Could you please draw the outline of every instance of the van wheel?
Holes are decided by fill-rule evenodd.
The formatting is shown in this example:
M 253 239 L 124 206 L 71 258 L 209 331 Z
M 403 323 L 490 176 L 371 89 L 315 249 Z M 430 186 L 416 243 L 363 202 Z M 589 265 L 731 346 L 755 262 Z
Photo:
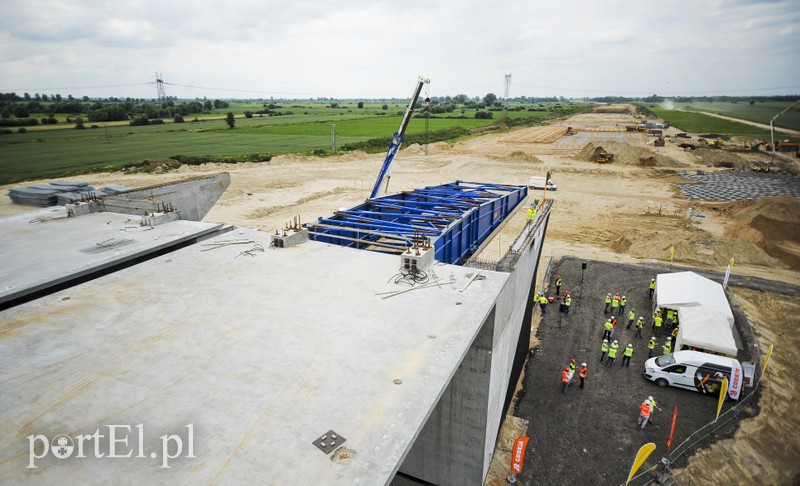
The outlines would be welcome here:
M 656 385 L 662 388 L 664 388 L 668 386 L 669 384 L 667 380 L 663 378 L 660 378 L 655 381 Z

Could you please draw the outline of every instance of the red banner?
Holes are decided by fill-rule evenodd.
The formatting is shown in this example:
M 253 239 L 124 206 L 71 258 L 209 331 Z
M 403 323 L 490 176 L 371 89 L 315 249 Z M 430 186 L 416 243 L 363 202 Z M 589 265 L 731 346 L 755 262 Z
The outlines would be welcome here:
M 515 441 L 512 450 L 512 459 L 511 468 L 513 473 L 517 474 L 522 472 L 524 460 L 526 449 L 529 439 L 526 435 L 525 437 L 518 437 Z
M 675 429 L 678 410 L 677 404 L 674 408 L 674 409 L 671 426 L 670 434 L 666 445 L 669 452 L 671 449 L 671 444 L 673 440 Z

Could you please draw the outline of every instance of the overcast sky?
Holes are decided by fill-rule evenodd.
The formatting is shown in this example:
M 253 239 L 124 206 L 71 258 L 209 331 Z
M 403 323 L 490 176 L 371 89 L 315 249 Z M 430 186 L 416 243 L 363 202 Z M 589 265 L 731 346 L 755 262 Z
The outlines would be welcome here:
M 672 0 L 663 2 L 602 0 L 419 1 L 415 0 L 226 0 L 0 0 L 0 92 L 38 93 L 80 96 L 156 97 L 155 72 L 162 73 L 167 95 L 189 98 L 409 97 L 418 74 L 430 78 L 429 96 L 504 94 L 504 75 L 512 73 L 511 96 L 700 95 L 760 95 L 800 93 L 800 0 Z

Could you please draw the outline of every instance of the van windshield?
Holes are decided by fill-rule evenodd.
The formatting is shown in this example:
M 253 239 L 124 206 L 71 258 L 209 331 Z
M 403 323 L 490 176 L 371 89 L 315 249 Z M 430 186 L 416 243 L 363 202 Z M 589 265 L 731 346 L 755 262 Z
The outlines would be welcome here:
M 676 363 L 674 356 L 671 352 L 669 354 L 657 357 L 655 361 L 658 366 L 662 368 L 669 366 Z

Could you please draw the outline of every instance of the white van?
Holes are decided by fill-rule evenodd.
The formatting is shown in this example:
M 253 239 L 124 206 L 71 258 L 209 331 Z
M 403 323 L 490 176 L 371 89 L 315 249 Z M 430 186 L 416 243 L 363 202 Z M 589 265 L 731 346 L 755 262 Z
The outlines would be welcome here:
M 528 187 L 532 189 L 539 189 L 556 190 L 558 186 L 552 182 L 552 179 L 548 180 L 544 177 L 538 176 L 532 176 L 529 181 Z
M 712 395 L 719 395 L 723 378 L 728 378 L 728 397 L 738 399 L 741 392 L 743 377 L 741 364 L 735 359 L 696 351 L 675 351 L 663 356 L 651 358 L 646 361 L 644 367 L 644 376 L 654 382 L 660 387 L 673 386 Z

